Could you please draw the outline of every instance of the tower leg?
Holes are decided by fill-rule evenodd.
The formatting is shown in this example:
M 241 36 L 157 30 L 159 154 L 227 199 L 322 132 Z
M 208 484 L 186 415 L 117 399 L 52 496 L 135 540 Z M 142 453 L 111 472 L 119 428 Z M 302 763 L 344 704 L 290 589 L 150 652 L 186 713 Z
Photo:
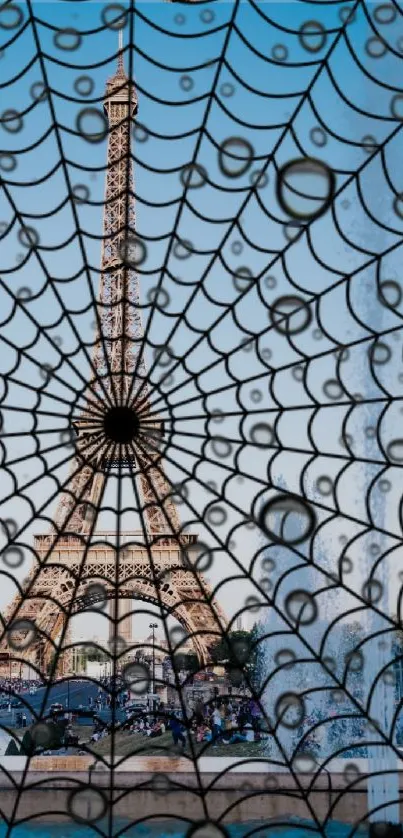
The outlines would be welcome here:
M 116 631 L 116 634 L 124 640 L 127 645 L 132 644 L 132 616 L 130 613 L 132 609 L 132 599 L 123 598 L 118 600 L 118 619 L 123 618 L 118 624 Z M 111 622 L 109 625 L 109 639 L 112 640 L 115 634 L 115 625 Z M 109 616 L 114 617 L 114 601 L 109 599 Z

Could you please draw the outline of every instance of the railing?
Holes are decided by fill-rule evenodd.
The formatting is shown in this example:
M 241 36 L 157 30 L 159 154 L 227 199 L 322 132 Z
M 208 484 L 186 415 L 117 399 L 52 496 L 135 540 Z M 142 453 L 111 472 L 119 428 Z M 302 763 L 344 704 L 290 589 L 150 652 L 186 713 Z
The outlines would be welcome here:
M 56 540 L 58 545 L 63 546 L 69 545 L 74 546 L 81 545 L 87 541 L 87 535 L 77 536 L 69 534 L 63 534 L 59 536 L 55 533 L 48 533 L 44 534 L 34 534 L 35 541 L 38 546 L 50 544 Z M 153 536 L 156 542 L 151 546 L 158 547 L 158 540 L 167 539 L 174 543 L 177 539 L 184 544 L 197 543 L 197 534 L 193 533 L 180 533 L 177 538 L 171 533 L 167 532 L 163 532 Z M 141 546 L 145 544 L 144 535 L 142 530 L 136 530 L 132 531 L 125 531 L 119 534 L 119 544 L 127 544 L 134 541 Z M 113 545 L 117 538 L 116 530 L 99 530 L 91 534 L 90 543 L 109 541 Z

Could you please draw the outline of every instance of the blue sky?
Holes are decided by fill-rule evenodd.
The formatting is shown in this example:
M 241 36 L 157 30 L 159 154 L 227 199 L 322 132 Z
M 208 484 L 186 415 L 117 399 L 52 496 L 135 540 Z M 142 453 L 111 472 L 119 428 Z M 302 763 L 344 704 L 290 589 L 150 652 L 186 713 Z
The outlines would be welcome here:
M 349 408 L 351 395 L 344 393 L 345 407 L 336 406 L 323 388 L 326 380 L 336 377 L 333 353 L 309 365 L 309 398 L 295 370 L 305 359 L 369 335 L 373 307 L 364 312 L 363 289 L 366 282 L 375 301 L 374 267 L 363 268 L 371 257 L 400 241 L 403 220 L 391 211 L 394 195 L 402 190 L 400 133 L 386 146 L 385 158 L 391 183 L 387 184 L 377 156 L 371 163 L 362 139 L 369 135 L 381 143 L 400 126 L 390 107 L 399 88 L 402 60 L 396 46 L 403 31 L 402 20 L 380 25 L 374 18 L 376 5 L 360 6 L 356 18 L 340 36 L 342 3 L 239 3 L 230 37 L 226 36 L 236 6 L 222 2 L 207 4 L 138 3 L 124 30 L 125 66 L 133 71 L 139 98 L 138 121 L 148 129 L 148 139 L 134 143 L 137 232 L 147 246 L 147 258 L 139 268 L 144 322 L 150 318 L 146 356 L 151 367 L 155 348 L 167 340 L 178 359 L 186 353 L 187 370 L 198 372 L 215 362 L 198 380 L 207 394 L 204 405 L 183 363 L 179 363 L 165 396 L 155 401 L 160 412 L 177 416 L 177 447 L 170 450 L 167 471 L 173 482 L 185 480 L 195 461 L 191 451 L 202 453 L 196 479 L 189 480 L 188 491 L 198 515 L 180 506 L 184 519 L 202 518 L 205 505 L 215 497 L 204 486 L 214 480 L 219 497 L 224 479 L 232 477 L 225 489 L 227 521 L 215 534 L 224 544 L 210 574 L 214 584 L 234 568 L 225 544 L 229 531 L 250 509 L 257 492 L 284 477 L 290 490 L 299 492 L 302 469 L 315 453 L 307 424 L 316 403 L 324 405 L 315 423 L 315 443 L 320 453 L 306 474 L 311 493 L 319 475 L 338 473 L 346 452 L 339 440 L 342 417 Z M 66 423 L 71 401 L 88 374 L 88 358 L 78 348 L 72 323 L 89 346 L 92 339 L 93 308 L 90 296 L 98 287 L 106 140 L 95 144 L 75 134 L 77 116 L 86 108 L 100 108 L 106 80 L 116 67 L 117 31 L 101 28 L 106 3 L 33 2 L 35 21 L 1 57 L 2 100 L 1 153 L 15 153 L 16 169 L 3 175 L 10 196 L 39 236 L 38 252 L 50 278 L 45 290 L 44 269 L 18 240 L 18 223 L 3 237 L 1 255 L 1 312 L 11 311 L 8 289 L 30 288 L 34 299 L 21 303 L 2 333 L 16 347 L 28 346 L 36 332 L 25 313 L 27 309 L 47 331 L 28 353 L 41 364 L 60 365 L 61 379 L 46 384 L 41 405 L 57 414 L 51 419 L 41 415 L 40 428 L 56 433 L 41 435 L 41 445 L 56 443 Z M 276 197 L 277 170 L 302 154 L 313 156 L 336 173 L 336 190 L 347 184 L 330 211 L 318 218 L 296 243 L 289 241 L 295 230 Z M 287 294 L 322 297 L 308 328 L 295 336 L 293 345 L 269 324 L 267 306 Z M 13 468 L 22 484 L 39 473 L 27 414 L 3 410 L 4 422 L 7 442 L 8 459 L 27 454 L 25 462 Z M 241 483 L 234 464 L 241 424 L 248 440 L 255 422 L 272 423 L 282 410 L 277 426 L 281 452 L 245 445 L 237 465 L 246 475 Z M 220 169 L 218 148 L 233 136 L 252 144 L 253 160 L 241 177 L 226 178 Z M 208 183 L 187 193 L 189 204 L 178 214 L 182 169 L 193 159 L 202 122 L 207 130 L 197 148 L 197 163 L 208 172 Z M 209 420 L 209 432 L 233 439 L 231 455 L 220 465 L 209 442 L 204 453 L 206 409 L 239 413 L 219 423 Z M 250 562 L 258 545 L 258 532 L 242 528 L 233 538 L 233 551 L 243 565 Z M 88 187 L 90 203 L 75 204 L 82 234 L 80 244 L 70 203 L 49 215 L 78 184 Z M 220 246 L 234 216 L 250 193 L 250 183 L 271 155 L 267 184 L 249 197 L 235 227 Z M 239 297 L 231 272 L 247 267 L 255 279 L 236 305 L 236 321 L 227 307 Z M 32 409 L 37 395 L 19 383 L 8 390 L 7 404 Z M 54 44 L 55 31 L 68 28 L 84 33 L 79 48 L 70 52 Z M 179 238 L 190 241 L 200 253 L 178 260 L 169 245 L 175 224 Z M 236 581 L 222 590 L 224 608 L 241 607 L 246 591 Z M 13 500 L 4 506 L 4 513 L 25 527 L 30 516 L 27 502 Z M 37 365 L 22 357 L 17 378 L 24 383 L 43 384 Z M 159 281 L 171 298 L 166 310 L 151 309 L 148 293 Z M 322 48 L 314 52 L 319 40 L 301 39 L 300 27 L 313 19 L 324 33 Z M 3 113 L 11 108 L 24 113 L 22 131 L 7 132 Z M 32 85 L 45 79 L 52 89 L 51 99 L 33 105 Z M 44 503 L 55 485 L 45 476 L 32 491 L 36 503 Z M 371 58 L 375 25 L 390 48 L 382 58 Z M 392 281 L 399 275 L 399 247 L 388 259 L 382 276 Z M 235 350 L 246 335 L 264 332 L 257 351 Z M 15 362 L 15 350 L 3 345 L 0 372 L 8 375 Z M 91 96 L 80 96 L 74 86 L 83 74 L 95 83 Z M 364 320 L 360 327 L 346 308 L 348 287 Z M 365 164 L 359 183 L 369 212 L 363 212 L 352 173 Z M 12 219 L 9 198 L 0 197 L 0 222 Z M 328 179 L 314 174 L 308 182 L 324 196 Z M 24 542 L 47 525 L 37 520 L 24 529 Z M 38 42 L 43 54 L 21 78 L 7 85 L 36 55 Z M 386 328 L 400 325 L 399 309 L 386 312 Z M 402 386 L 393 363 L 393 394 L 401 395 Z M 35 149 L 22 153 L 49 128 L 49 137 Z M 57 166 L 50 181 L 27 187 L 26 182 L 39 180 Z M 103 528 L 114 527 L 114 515 L 105 511 Z M 46 460 L 52 466 L 64 456 L 60 448 Z M 380 228 L 369 216 L 371 211 L 393 229 Z M 201 538 L 214 540 L 201 522 L 196 526 Z M 4 44 L 19 30 L 0 29 Z M 354 489 L 351 481 L 344 496 L 347 511 Z M 59 354 L 71 352 L 77 372 Z M 232 352 L 227 370 L 218 352 Z M 164 370 L 152 367 L 151 378 L 154 383 Z M 56 327 L 64 304 L 70 313 Z M 12 482 L 6 475 L 3 483 L 6 496 Z M 90 269 L 84 272 L 81 245 Z M 321 497 L 324 508 L 332 508 L 330 499 Z M 276 61 L 273 55 L 287 54 L 286 61 Z M 64 481 L 65 465 L 55 473 Z M 219 99 L 209 104 L 212 88 Z M 178 316 L 187 311 L 187 326 Z M 66 164 L 59 167 L 61 147 Z M 237 517 L 229 501 L 242 511 Z M 225 42 L 225 62 L 219 62 Z M 187 132 L 187 138 L 167 139 Z M 51 130 L 55 116 L 59 131 Z

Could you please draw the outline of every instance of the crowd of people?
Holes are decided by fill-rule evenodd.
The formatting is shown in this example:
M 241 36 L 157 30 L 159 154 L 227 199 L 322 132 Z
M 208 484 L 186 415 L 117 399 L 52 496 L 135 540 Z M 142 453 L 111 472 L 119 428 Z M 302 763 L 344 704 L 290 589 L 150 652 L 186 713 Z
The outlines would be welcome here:
M 239 743 L 258 742 L 266 738 L 264 720 L 258 704 L 253 699 L 232 696 L 222 697 L 216 696 L 207 702 L 197 699 L 187 704 L 186 710 L 170 705 L 157 704 L 153 712 L 150 707 L 145 707 L 143 711 L 133 711 L 130 706 L 130 693 L 121 685 L 122 692 L 113 698 L 114 707 L 125 712 L 126 719 L 122 723 L 122 715 L 113 721 L 100 718 L 103 710 L 111 709 L 112 699 L 107 690 L 113 685 L 105 677 L 95 696 L 89 696 L 87 706 L 94 714 L 93 721 L 94 727 L 89 743 L 95 743 L 110 735 L 113 731 L 125 731 L 130 735 L 142 736 L 151 739 L 160 737 L 170 731 L 174 745 L 187 746 L 190 736 L 196 744 L 209 743 L 214 747 L 221 745 L 233 745 Z M 15 679 L 10 680 L 3 678 L 0 682 L 0 691 L 5 697 L 18 696 L 38 687 L 37 682 Z M 66 726 L 64 740 L 66 746 L 77 745 L 78 739 L 74 734 L 72 725 L 76 720 L 74 712 L 71 710 L 63 714 Z M 16 728 L 27 728 L 29 720 L 25 708 L 21 706 L 16 718 Z M 61 712 L 58 711 L 58 720 L 62 718 Z
M 192 736 L 199 745 L 204 742 L 211 743 L 213 747 L 221 744 L 228 745 L 246 742 L 257 742 L 265 738 L 263 718 L 257 703 L 253 700 L 227 699 L 203 704 L 200 700 L 194 708 L 191 717 L 185 721 L 182 715 L 177 711 L 164 712 L 160 709 L 156 717 L 136 714 L 122 726 L 132 734 L 146 736 L 150 738 L 156 738 L 163 735 L 167 729 L 171 731 L 173 743 L 185 747 L 188 734 Z
M 27 680 L 16 678 L 8 679 L 10 678 L 0 678 L 0 694 L 5 696 L 9 695 L 13 696 L 18 695 L 37 688 L 38 684 L 38 680 Z

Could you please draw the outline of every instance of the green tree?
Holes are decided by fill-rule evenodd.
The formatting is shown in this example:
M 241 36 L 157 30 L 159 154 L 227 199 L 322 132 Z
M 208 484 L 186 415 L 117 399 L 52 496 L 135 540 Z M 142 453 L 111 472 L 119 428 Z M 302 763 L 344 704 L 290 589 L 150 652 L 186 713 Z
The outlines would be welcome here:
M 31 756 L 35 753 L 36 747 L 35 743 L 29 730 L 27 730 L 24 734 L 23 738 L 21 743 L 20 754 L 26 756 Z
M 18 746 L 15 740 L 14 739 L 10 739 L 5 752 L 5 756 L 16 756 L 20 754 L 20 751 Z
M 235 686 L 239 686 L 243 682 L 246 675 L 248 680 L 254 687 L 256 680 L 256 672 L 259 660 L 260 651 L 258 640 L 259 635 L 257 625 L 251 632 L 239 630 L 230 632 L 213 646 L 210 650 L 211 657 L 214 663 L 224 665 L 228 676 L 231 682 Z
M 173 656 L 173 666 L 176 671 L 183 670 L 190 673 L 197 673 L 200 669 L 200 665 L 197 656 L 194 652 L 184 653 L 179 652 Z
M 224 663 L 228 663 L 233 666 L 243 666 L 248 662 L 252 653 L 251 638 L 252 632 L 237 630 L 239 631 L 230 632 L 211 647 L 210 652 L 213 662 L 217 664 Z

